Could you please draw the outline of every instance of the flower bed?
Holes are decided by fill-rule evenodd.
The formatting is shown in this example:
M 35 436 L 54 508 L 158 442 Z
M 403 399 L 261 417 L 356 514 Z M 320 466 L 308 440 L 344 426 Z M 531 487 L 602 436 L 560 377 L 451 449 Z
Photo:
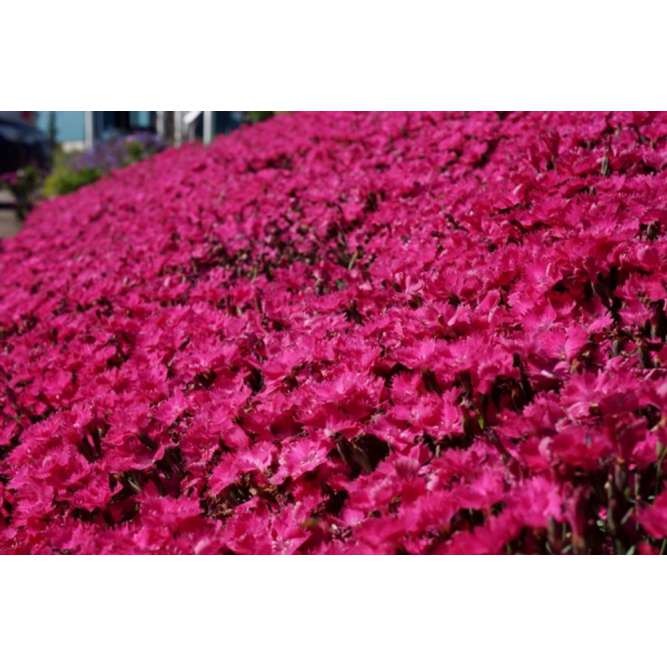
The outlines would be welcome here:
M 285 115 L 218 140 L 211 148 L 189 145 L 123 169 L 73 194 L 43 203 L 31 214 L 21 235 L 0 245 L 0 551 L 25 553 L 651 553 L 663 550 L 667 533 L 667 491 L 663 491 L 667 403 L 666 347 L 667 115 L 636 113 L 391 113 L 387 114 L 307 113 Z

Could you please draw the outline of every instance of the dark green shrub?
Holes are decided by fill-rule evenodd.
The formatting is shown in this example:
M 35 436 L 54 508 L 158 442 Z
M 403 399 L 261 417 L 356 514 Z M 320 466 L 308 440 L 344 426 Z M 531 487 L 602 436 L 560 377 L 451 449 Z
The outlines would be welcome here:
M 39 169 L 33 165 L 29 165 L 13 173 L 4 175 L 0 181 L 0 187 L 3 186 L 10 191 L 16 202 L 16 213 L 19 220 L 24 220 L 33 207 L 36 194 L 40 186 L 43 176 Z

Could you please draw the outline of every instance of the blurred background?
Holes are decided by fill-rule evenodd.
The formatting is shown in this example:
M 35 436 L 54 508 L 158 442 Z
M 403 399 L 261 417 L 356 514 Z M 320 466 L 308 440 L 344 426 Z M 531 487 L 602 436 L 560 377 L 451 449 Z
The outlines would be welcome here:
M 29 212 L 40 199 L 66 194 L 95 181 L 111 170 L 146 158 L 167 147 L 189 141 L 211 142 L 217 135 L 231 132 L 244 124 L 260 122 L 275 114 L 271 111 L 0 111 L 0 238 L 16 235 Z

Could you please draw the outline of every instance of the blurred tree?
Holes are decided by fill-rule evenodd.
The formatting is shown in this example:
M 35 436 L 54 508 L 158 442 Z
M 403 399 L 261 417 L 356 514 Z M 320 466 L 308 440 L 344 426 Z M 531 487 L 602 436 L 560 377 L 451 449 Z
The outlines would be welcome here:
M 57 142 L 57 136 L 56 113 L 53 111 L 48 111 L 48 122 L 47 133 L 52 150 L 56 146 Z
M 260 122 L 267 119 L 272 117 L 277 112 L 271 111 L 246 111 L 246 117 L 249 123 L 253 123 Z

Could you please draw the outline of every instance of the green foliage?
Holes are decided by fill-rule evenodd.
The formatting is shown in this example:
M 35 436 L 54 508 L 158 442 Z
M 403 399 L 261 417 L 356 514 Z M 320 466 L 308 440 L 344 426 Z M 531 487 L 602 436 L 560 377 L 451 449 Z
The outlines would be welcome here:
M 252 124 L 266 120 L 273 116 L 278 112 L 270 111 L 246 111 L 245 115 L 247 122 Z
M 140 141 L 132 140 L 126 142 L 125 146 L 127 151 L 127 156 L 130 163 L 133 163 L 144 159 L 150 155 L 143 144 Z
M 87 184 L 94 182 L 100 178 L 102 174 L 100 170 L 91 168 L 79 169 L 74 168 L 71 163 L 71 158 L 65 154 L 62 150 L 57 149 L 54 154 L 54 158 L 52 171 L 46 178 L 42 190 L 42 194 L 47 197 L 52 197 L 72 192 Z
M 55 166 L 51 173 L 44 182 L 43 193 L 46 197 L 51 197 L 69 193 L 98 180 L 102 174 L 101 169 L 85 168 L 77 170 L 70 167 L 64 162 Z
M 116 137 L 103 142 L 96 143 L 93 149 L 80 153 L 71 153 L 66 155 L 61 151 L 56 152 L 54 159 L 54 166 L 44 185 L 43 194 L 48 197 L 66 194 L 74 191 L 97 180 L 114 169 L 124 167 L 147 158 L 159 151 L 164 147 L 161 140 L 151 135 L 143 135 L 139 134 L 126 137 Z

